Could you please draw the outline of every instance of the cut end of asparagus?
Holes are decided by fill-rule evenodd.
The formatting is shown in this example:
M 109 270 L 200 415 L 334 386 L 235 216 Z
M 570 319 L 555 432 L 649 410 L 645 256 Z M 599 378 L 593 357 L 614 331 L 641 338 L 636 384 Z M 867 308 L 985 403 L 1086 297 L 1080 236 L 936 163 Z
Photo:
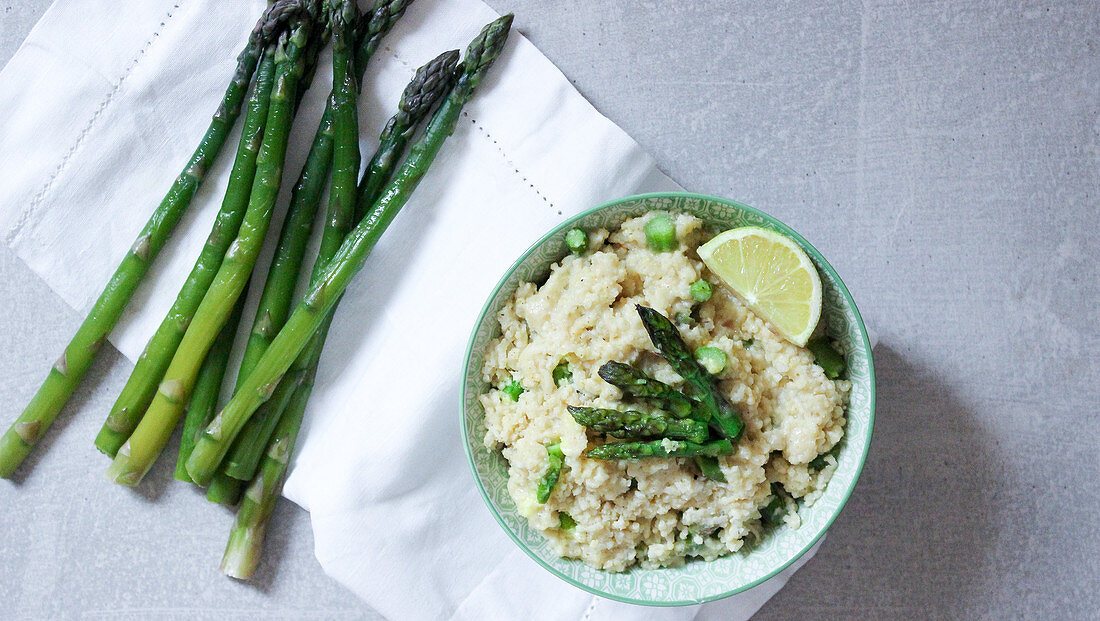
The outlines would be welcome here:
M 225 506 L 235 506 L 239 501 L 241 497 L 243 482 L 237 479 L 218 473 L 211 482 L 207 490 L 206 497 L 208 501 Z
M 216 441 L 209 441 L 205 436 L 200 438 L 193 450 L 185 466 L 188 473 L 196 484 L 204 487 L 209 485 L 224 454 L 219 452 L 220 443 Z
M 99 431 L 94 443 L 97 449 L 102 453 L 113 459 L 129 435 L 129 431 L 124 433 L 106 425 Z
M 143 477 L 144 473 L 133 468 L 128 455 L 124 455 L 121 449 L 118 454 L 106 471 L 105 476 L 107 480 L 124 486 L 133 487 L 139 484 Z M 128 447 L 124 445 L 124 450 Z
M 222 573 L 235 579 L 246 580 L 253 576 L 258 566 L 262 553 L 262 547 L 266 526 L 266 522 L 253 527 L 244 528 L 235 526 L 232 530 L 220 566 Z

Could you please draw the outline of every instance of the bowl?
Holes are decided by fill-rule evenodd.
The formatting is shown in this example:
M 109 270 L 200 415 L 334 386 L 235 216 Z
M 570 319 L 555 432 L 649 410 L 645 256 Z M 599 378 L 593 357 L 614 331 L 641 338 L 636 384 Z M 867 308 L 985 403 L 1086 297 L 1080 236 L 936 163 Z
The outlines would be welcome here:
M 465 356 L 461 412 L 462 441 L 478 487 L 491 513 L 513 541 L 541 566 L 568 583 L 602 597 L 633 604 L 656 606 L 690 605 L 725 598 L 762 583 L 792 564 L 821 538 L 838 515 L 853 490 L 865 460 L 872 433 L 875 401 L 875 385 L 871 348 L 867 333 L 852 297 L 834 269 L 808 241 L 784 223 L 752 207 L 726 199 L 688 193 L 655 193 L 627 197 L 606 203 L 565 220 L 528 249 L 500 279 L 476 321 Z M 838 455 L 838 466 L 823 495 L 810 507 L 800 507 L 801 527 L 795 530 L 785 527 L 775 528 L 750 549 L 710 561 L 692 560 L 677 568 L 639 569 L 616 573 L 592 568 L 581 561 L 559 558 L 540 532 L 528 526 L 507 492 L 507 465 L 500 453 L 484 447 L 484 412 L 477 397 L 489 388 L 480 375 L 489 342 L 501 334 L 496 316 L 522 282 L 543 282 L 552 265 L 568 253 L 563 237 L 572 228 L 613 230 L 626 220 L 653 210 L 685 212 L 700 217 L 713 232 L 748 225 L 765 227 L 792 237 L 807 253 L 818 267 L 823 287 L 821 320 L 829 337 L 840 342 L 847 353 L 848 377 L 852 383 L 845 432 Z

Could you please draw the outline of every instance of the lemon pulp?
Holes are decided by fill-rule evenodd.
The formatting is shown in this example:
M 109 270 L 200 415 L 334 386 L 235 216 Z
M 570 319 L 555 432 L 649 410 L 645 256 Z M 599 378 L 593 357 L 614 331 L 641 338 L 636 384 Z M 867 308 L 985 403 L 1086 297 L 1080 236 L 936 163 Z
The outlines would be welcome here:
M 707 267 L 755 313 L 770 323 L 779 334 L 798 346 L 805 346 L 820 318 L 822 288 L 816 268 L 805 252 L 791 239 L 777 232 L 758 227 L 743 227 L 723 232 L 698 248 L 699 256 Z

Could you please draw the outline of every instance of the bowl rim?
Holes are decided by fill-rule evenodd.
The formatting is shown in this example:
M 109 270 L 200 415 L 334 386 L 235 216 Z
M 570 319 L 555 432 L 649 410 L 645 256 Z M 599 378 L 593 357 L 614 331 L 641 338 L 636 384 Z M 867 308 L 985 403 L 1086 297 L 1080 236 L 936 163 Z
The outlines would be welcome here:
M 856 304 L 847 287 L 835 269 L 814 246 L 799 233 L 774 216 L 738 201 L 711 195 L 682 191 L 669 191 L 635 194 L 615 199 L 581 211 L 563 220 L 529 246 L 506 270 L 491 290 L 472 328 L 463 359 L 458 428 L 471 475 L 484 503 L 495 520 L 514 543 L 539 565 L 563 581 L 588 593 L 623 603 L 655 607 L 671 607 L 693 605 L 720 600 L 748 590 L 766 582 L 791 566 L 822 539 L 846 505 L 857 485 L 868 454 L 873 436 L 876 404 L 876 381 L 872 349 L 866 327 Z M 826 271 L 837 283 L 839 292 L 853 312 L 867 359 L 869 390 L 869 417 L 867 431 L 867 441 L 859 457 L 850 486 L 842 494 L 839 505 L 820 530 L 795 554 L 762 577 L 724 592 L 693 600 L 673 600 L 665 601 L 643 600 L 601 590 L 578 581 L 555 568 L 530 549 L 505 522 L 489 496 L 478 474 L 470 443 L 466 441 L 466 394 L 469 365 L 478 331 L 485 321 L 492 302 L 509 278 L 530 255 L 561 231 L 594 213 L 618 205 L 653 198 L 686 198 L 714 202 L 739 209 L 762 218 L 798 242 L 801 247 L 809 253 L 818 267 Z

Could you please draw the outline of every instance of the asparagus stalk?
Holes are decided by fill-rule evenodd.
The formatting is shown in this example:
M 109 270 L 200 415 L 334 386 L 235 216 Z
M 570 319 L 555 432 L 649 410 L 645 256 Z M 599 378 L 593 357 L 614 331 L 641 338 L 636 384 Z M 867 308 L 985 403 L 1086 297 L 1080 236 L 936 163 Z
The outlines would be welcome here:
M 303 379 L 284 415 L 278 420 L 272 440 L 266 450 L 257 475 L 250 483 L 238 509 L 221 564 L 221 571 L 227 575 L 240 579 L 250 578 L 254 573 L 262 554 L 262 547 L 267 525 L 281 491 L 288 464 L 314 380 L 314 374 L 310 371 Z
M 238 301 L 230 318 L 218 334 L 200 369 L 187 409 L 182 432 L 175 474 L 176 479 L 187 482 L 193 482 L 186 472 L 185 463 L 194 445 L 197 435 L 213 417 L 216 413 L 218 400 L 236 332 L 242 315 L 244 295 Z
M 250 339 L 238 377 L 245 378 L 285 321 L 307 242 L 312 230 L 313 217 L 332 161 L 334 121 L 333 104 L 336 82 L 301 175 L 296 187 L 272 268 L 260 305 L 253 335 Z M 252 478 L 277 419 L 292 395 L 292 389 L 281 386 L 257 413 L 232 448 L 223 469 L 229 475 L 246 481 Z M 367 63 L 383 37 L 401 16 L 411 0 L 377 0 L 370 13 L 347 22 L 356 24 L 358 41 L 353 60 L 355 66 L 349 75 L 354 75 L 357 91 Z M 342 241 L 346 228 L 338 240 Z
M 362 217 L 363 213 L 376 199 L 382 184 L 389 180 L 400 157 L 416 129 L 435 103 L 446 93 L 454 78 L 454 70 L 459 58 L 458 51 L 448 51 L 418 69 L 403 93 L 397 112 L 387 123 L 380 136 L 378 149 L 365 170 L 356 200 L 356 220 Z M 242 430 L 223 464 L 225 472 L 231 476 L 247 481 L 253 477 L 279 417 L 287 406 L 307 368 L 317 366 L 333 311 L 329 311 L 330 316 L 322 325 L 273 393 L 272 398 L 260 406 Z M 323 265 L 329 261 L 337 248 L 323 246 L 314 269 L 313 281 L 321 276 Z
M 652 402 L 666 410 L 670 414 L 678 418 L 690 417 L 693 413 L 693 408 L 690 400 L 682 393 L 662 382 L 651 378 L 639 369 L 621 362 L 609 361 L 600 367 L 598 373 L 602 379 L 620 389 L 624 395 Z
M 304 253 L 311 232 L 314 217 L 331 160 L 331 149 L 322 143 L 320 150 L 315 147 L 332 133 L 326 130 L 330 125 L 326 114 L 322 120 L 298 180 L 292 191 L 290 206 L 284 220 L 280 237 L 257 308 L 256 318 L 251 329 L 237 377 L 238 384 L 246 376 L 286 318 Z M 327 3 L 318 8 L 317 25 L 320 29 L 309 38 L 303 53 L 304 70 L 298 86 L 294 109 L 298 109 L 313 80 L 320 52 L 327 44 L 331 34 L 329 8 Z M 210 482 L 205 495 L 208 501 L 228 506 L 239 503 L 244 483 L 219 471 Z M 204 421 L 203 426 L 209 423 L 209 418 Z
M 262 440 L 250 441 L 242 445 L 254 449 L 258 458 L 230 454 L 225 471 L 230 474 L 259 471 L 242 500 L 222 561 L 222 572 L 234 577 L 247 578 L 253 574 L 261 556 L 267 524 L 281 490 L 288 463 L 312 390 L 325 335 L 333 313 L 330 309 L 328 316 L 280 384 L 271 400 L 263 404 L 262 409 L 278 403 L 268 421 L 275 421 L 271 434 L 260 431 Z M 369 183 L 375 179 L 389 180 L 396 162 L 416 128 L 431 108 L 448 90 L 453 80 L 458 53 L 453 51 L 442 54 L 419 69 L 403 93 L 398 112 L 387 124 L 380 137 L 380 146 L 364 174 L 356 202 L 357 219 L 376 199 L 380 183 Z M 249 437 L 250 429 L 246 425 L 241 439 Z M 258 451 L 266 445 L 266 452 Z
M 332 120 L 333 146 L 333 169 L 329 205 L 314 274 L 318 273 L 335 253 L 354 223 L 357 178 L 360 160 L 357 108 L 358 82 L 352 45 L 354 37 L 352 27 L 359 15 L 354 2 L 338 0 L 330 6 L 333 47 L 333 86 L 328 105 Z M 243 435 L 235 445 L 240 451 L 246 451 L 255 443 L 262 452 L 277 419 L 270 410 L 259 418 L 253 417 L 256 427 L 253 439 Z M 249 480 L 262 453 L 258 453 L 250 471 L 243 476 L 240 467 L 234 469 L 233 476 L 238 479 Z M 218 481 L 222 472 L 213 481 Z M 288 291 L 286 303 L 290 301 Z M 276 402 L 284 401 L 281 396 Z M 227 469 L 223 474 L 230 476 Z
M 567 406 L 568 411 L 578 423 L 590 429 L 622 439 L 633 439 L 659 437 L 702 443 L 708 439 L 708 427 L 706 423 L 689 419 L 678 419 L 664 412 L 642 412 L 631 410 L 621 411 L 617 410 L 586 407 Z
M 72 394 L 89 367 L 102 343 L 114 327 L 137 287 L 190 202 L 224 143 L 241 110 L 248 86 L 264 47 L 281 27 L 291 9 L 298 4 L 293 0 L 281 0 L 270 7 L 259 20 L 238 58 L 233 77 L 223 96 L 221 103 L 199 145 L 163 200 L 150 218 L 38 391 L 14 423 L 0 439 L 0 477 L 9 479 L 53 422 Z
M 226 506 L 233 506 L 237 505 L 243 492 L 244 482 L 228 476 L 223 472 L 219 471 L 215 475 L 206 489 L 205 497 L 210 502 Z
M 290 309 L 294 289 L 312 230 L 314 218 L 332 162 L 333 144 L 333 125 L 332 96 L 331 93 L 301 172 L 294 187 L 276 251 L 259 303 L 238 376 L 247 376 L 285 321 Z M 370 16 L 356 20 L 362 30 L 356 34 L 360 42 L 355 52 L 356 80 L 360 82 L 368 60 L 384 36 L 402 15 L 412 0 L 376 0 Z M 325 28 L 321 35 L 310 39 L 309 50 L 323 46 L 331 33 L 331 8 L 327 2 L 323 10 Z M 316 54 L 306 53 L 307 62 L 316 61 Z M 306 66 L 307 75 L 316 67 Z
M 354 34 L 353 27 L 358 19 L 358 8 L 349 0 L 336 0 L 329 6 L 333 46 L 333 84 L 327 108 L 331 121 L 331 136 L 333 169 L 329 204 L 314 273 L 318 273 L 335 253 L 352 226 L 355 213 L 355 191 L 360 159 L 358 132 L 357 99 L 359 89 L 353 49 Z M 261 451 L 275 425 L 266 426 L 266 432 L 261 431 L 265 425 L 254 418 L 261 428 L 257 433 Z M 290 293 L 288 289 L 284 303 L 289 307 Z M 248 481 L 252 473 L 236 477 Z M 275 416 L 267 415 L 264 420 L 275 422 Z M 242 366 L 242 376 L 247 374 Z M 250 440 L 244 436 L 238 440 Z
M 711 441 L 702 444 L 684 441 L 659 440 L 640 442 L 622 442 L 605 444 L 586 450 L 585 456 L 593 459 L 604 460 L 635 460 L 650 457 L 687 457 L 700 455 L 713 457 L 730 454 L 734 451 L 730 439 L 723 439 Z
M 654 345 L 676 373 L 682 376 L 693 390 L 693 397 L 698 400 L 708 413 L 715 430 L 732 441 L 737 441 L 743 432 L 744 425 L 738 411 L 719 390 L 713 378 L 696 360 L 678 332 L 669 319 L 654 309 L 638 305 L 637 309 L 643 323 Z
M 565 456 L 558 441 L 551 444 L 546 447 L 548 458 L 548 466 L 546 471 L 540 480 L 536 492 L 537 501 L 541 504 L 545 504 L 548 500 L 560 477 L 561 472 L 564 466 L 564 462 Z
M 225 323 L 247 282 L 264 239 L 281 180 L 298 81 L 303 70 L 302 47 L 307 39 L 311 21 L 304 13 L 295 23 L 291 32 L 281 35 L 276 54 L 276 77 L 271 93 L 263 141 L 257 157 L 257 169 L 247 210 L 238 235 L 229 248 L 215 278 L 195 314 L 144 417 L 118 453 L 107 473 L 108 479 L 129 486 L 139 483 L 167 442 L 191 393 L 198 370 L 217 333 Z
M 268 399 L 283 375 L 302 351 L 359 270 L 379 238 L 415 189 L 447 138 L 454 130 L 463 106 L 470 98 L 488 68 L 501 52 L 513 19 L 509 14 L 487 25 L 468 48 L 459 78 L 431 120 L 423 135 L 411 148 L 410 154 L 394 179 L 345 241 L 318 281 L 299 304 L 243 386 L 205 430 L 187 464 L 187 470 L 196 482 L 208 481 L 242 427 L 258 406 Z
M 256 158 L 263 135 L 271 87 L 274 79 L 274 48 L 269 46 L 256 73 L 255 83 L 249 100 L 243 128 L 228 186 L 220 210 L 200 255 L 171 308 L 147 344 L 94 442 L 100 451 L 113 458 L 137 425 L 156 392 L 156 388 L 198 307 L 218 270 L 230 243 L 236 236 L 244 216 L 256 168 Z

